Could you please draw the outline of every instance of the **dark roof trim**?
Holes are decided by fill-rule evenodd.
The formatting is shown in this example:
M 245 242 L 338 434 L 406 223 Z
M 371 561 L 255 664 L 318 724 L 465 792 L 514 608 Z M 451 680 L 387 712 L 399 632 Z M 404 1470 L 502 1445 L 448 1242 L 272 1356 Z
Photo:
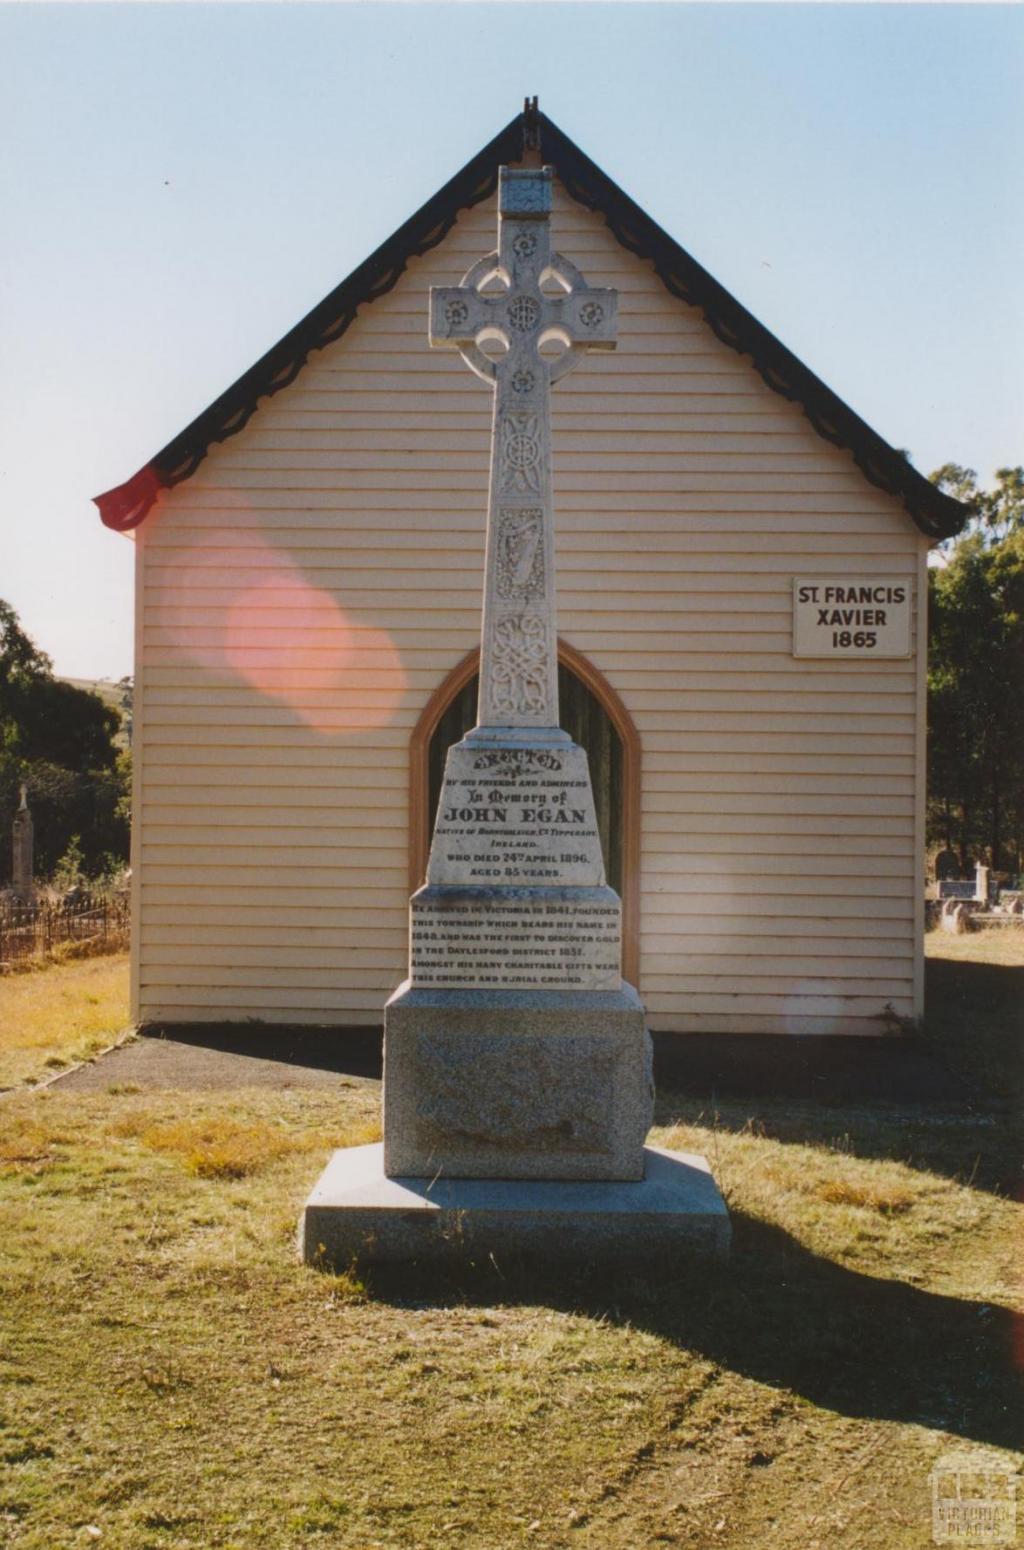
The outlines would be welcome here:
M 213 446 L 242 430 L 263 398 L 272 396 L 294 381 L 311 352 L 337 340 L 353 322 L 360 305 L 372 301 L 394 287 L 410 260 L 442 242 L 461 211 L 488 197 L 497 187 L 499 165 L 523 159 L 524 115 L 519 114 L 416 213 L 201 414 L 127 482 L 95 498 L 105 525 L 119 531 L 131 530 L 143 521 L 164 487 L 170 487 L 190 477 Z
M 531 103 L 405 224 L 216 401 L 126 483 L 96 498 L 105 525 L 124 532 L 140 524 L 161 491 L 191 476 L 212 446 L 242 429 L 262 399 L 292 383 L 311 352 L 339 338 L 353 321 L 358 307 L 392 289 L 410 260 L 440 243 L 462 210 L 489 196 L 496 189 L 498 165 L 521 160 L 525 141 L 535 145 L 538 123 L 541 153 L 574 199 L 603 216 L 614 236 L 626 249 L 651 262 L 669 292 L 699 309 L 718 338 L 741 354 L 748 355 L 765 382 L 784 397 L 799 404 L 817 431 L 834 445 L 847 448 L 868 480 L 901 501 L 920 530 L 935 541 L 956 535 L 967 521 L 968 508 L 931 484 L 760 323 Z

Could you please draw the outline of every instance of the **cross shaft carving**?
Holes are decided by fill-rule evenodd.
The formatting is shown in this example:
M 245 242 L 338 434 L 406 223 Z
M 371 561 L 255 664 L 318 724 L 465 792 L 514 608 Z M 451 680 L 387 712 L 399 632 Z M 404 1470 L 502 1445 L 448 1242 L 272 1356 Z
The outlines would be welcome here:
M 617 291 L 589 286 L 574 265 L 551 249 L 550 224 L 552 169 L 501 169 L 499 176 L 499 248 L 473 265 L 458 286 L 430 289 L 430 344 L 459 351 L 468 366 L 494 388 L 478 725 L 509 727 L 555 727 L 559 726 L 551 460 L 550 388 L 591 350 L 616 348 Z M 508 348 L 493 360 L 480 345 L 496 338 Z M 541 346 L 552 339 L 560 342 L 564 353 L 554 358 L 541 354 Z M 552 277 L 561 288 L 553 294 L 541 288 Z

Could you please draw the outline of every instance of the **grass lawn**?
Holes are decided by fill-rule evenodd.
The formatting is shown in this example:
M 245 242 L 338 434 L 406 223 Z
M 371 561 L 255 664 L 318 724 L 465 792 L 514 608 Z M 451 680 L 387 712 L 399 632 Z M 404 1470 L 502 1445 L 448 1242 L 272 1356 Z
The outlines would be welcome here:
M 725 1104 L 711 1114 L 680 1094 L 660 1093 L 656 1141 L 708 1153 L 734 1214 L 735 1250 L 726 1264 L 665 1264 L 656 1274 L 523 1271 L 510 1264 L 472 1266 L 456 1285 L 404 1274 L 372 1280 L 319 1273 L 297 1264 L 293 1239 L 300 1206 L 332 1146 L 368 1140 L 377 1120 L 377 1090 L 363 1081 L 345 1089 L 184 1093 L 15 1093 L 0 1104 L 0 1543 L 21 1550 L 56 1550 L 93 1543 L 128 1550 L 295 1550 L 299 1547 L 636 1550 L 669 1545 L 695 1550 L 902 1550 L 933 1545 L 928 1473 L 949 1450 L 985 1451 L 1020 1468 L 1021 1406 L 1015 1380 L 1024 1357 L 1019 1271 L 1023 1207 L 1012 1198 L 1020 1159 L 1000 1072 L 1019 1060 L 1012 1006 L 1024 960 L 988 962 L 985 938 L 934 939 L 943 1004 L 932 994 L 936 1046 L 971 1080 L 972 1049 L 983 1053 L 986 1095 L 955 1106 Z M 964 983 L 986 999 L 979 1009 L 964 1001 Z
M 39 1080 L 68 1065 L 87 1058 L 112 1043 L 129 1022 L 127 953 L 67 962 L 0 978 L 0 1090 Z

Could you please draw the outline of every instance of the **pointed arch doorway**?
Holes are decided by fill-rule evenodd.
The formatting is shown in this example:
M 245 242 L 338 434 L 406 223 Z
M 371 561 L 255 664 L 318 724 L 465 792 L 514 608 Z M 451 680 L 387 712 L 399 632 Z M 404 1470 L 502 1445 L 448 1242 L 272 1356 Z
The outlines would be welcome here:
M 562 726 L 588 753 L 608 882 L 621 896 L 623 912 L 623 976 L 636 986 L 639 972 L 640 740 L 630 714 L 605 676 L 576 649 L 559 639 L 559 684 Z M 475 725 L 479 654 L 475 649 L 464 657 L 432 695 L 420 716 L 410 740 L 410 824 L 409 883 L 412 892 L 424 882 L 434 818 L 448 748 Z

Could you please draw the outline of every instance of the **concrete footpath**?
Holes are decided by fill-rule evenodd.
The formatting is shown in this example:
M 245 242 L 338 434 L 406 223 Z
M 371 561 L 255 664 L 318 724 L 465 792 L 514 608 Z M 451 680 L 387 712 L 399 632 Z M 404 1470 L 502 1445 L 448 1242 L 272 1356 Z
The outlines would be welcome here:
M 107 1091 L 112 1086 L 133 1086 L 145 1090 L 211 1090 L 244 1087 L 273 1088 L 347 1086 L 355 1079 L 379 1080 L 381 1072 L 381 1031 L 377 1029 L 298 1029 L 267 1027 L 255 1029 L 234 1027 L 148 1029 L 89 1063 L 58 1077 L 55 1084 L 62 1090 Z

